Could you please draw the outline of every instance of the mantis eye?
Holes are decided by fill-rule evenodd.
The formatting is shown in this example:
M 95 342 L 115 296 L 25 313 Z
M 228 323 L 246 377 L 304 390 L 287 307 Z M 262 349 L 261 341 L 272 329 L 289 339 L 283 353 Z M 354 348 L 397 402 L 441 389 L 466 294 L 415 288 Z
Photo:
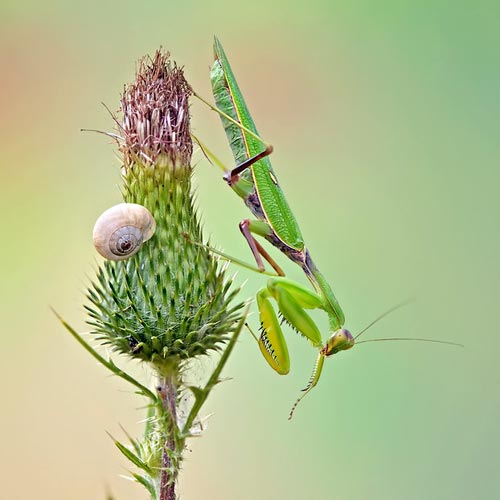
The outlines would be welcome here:
M 342 350 L 350 349 L 354 344 L 354 339 L 351 333 L 346 329 L 343 328 L 336 331 L 330 338 L 325 346 L 322 351 L 325 356 L 330 356 Z

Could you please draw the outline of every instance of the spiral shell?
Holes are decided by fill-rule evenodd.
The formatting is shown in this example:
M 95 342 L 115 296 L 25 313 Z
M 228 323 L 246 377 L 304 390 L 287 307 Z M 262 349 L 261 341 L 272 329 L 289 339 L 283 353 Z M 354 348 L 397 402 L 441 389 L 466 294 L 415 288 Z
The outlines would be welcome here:
M 156 224 L 153 216 L 144 206 L 131 203 L 121 203 L 110 208 L 101 215 L 96 222 L 93 232 L 93 239 L 96 250 L 104 257 L 109 260 L 124 260 L 138 252 L 142 244 L 153 236 L 156 228 Z

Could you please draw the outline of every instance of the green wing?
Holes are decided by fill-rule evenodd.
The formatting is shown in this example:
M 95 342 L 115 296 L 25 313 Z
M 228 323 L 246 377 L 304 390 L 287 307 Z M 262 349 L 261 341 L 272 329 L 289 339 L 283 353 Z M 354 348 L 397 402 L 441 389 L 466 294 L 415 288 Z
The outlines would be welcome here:
M 287 245 L 297 250 L 301 251 L 304 247 L 303 239 L 297 222 L 290 208 L 274 174 L 269 158 L 265 158 L 252 166 L 251 171 L 247 170 L 242 173 L 241 177 L 254 183 L 264 212 L 269 223 L 280 240 Z M 214 43 L 215 60 L 211 72 L 212 90 L 217 107 L 226 114 L 248 129 L 258 135 L 255 125 L 246 105 L 222 46 L 216 37 Z M 245 160 L 261 152 L 264 148 L 264 143 L 255 138 L 233 123 L 221 116 L 222 122 L 237 165 Z

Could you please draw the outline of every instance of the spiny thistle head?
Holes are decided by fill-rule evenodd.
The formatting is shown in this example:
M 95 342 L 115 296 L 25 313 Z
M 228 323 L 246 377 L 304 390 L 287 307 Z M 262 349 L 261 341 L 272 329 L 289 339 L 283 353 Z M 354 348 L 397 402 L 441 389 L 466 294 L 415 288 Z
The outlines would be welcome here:
M 106 261 L 98 271 L 96 281 L 89 290 L 91 324 L 99 338 L 114 349 L 138 359 L 151 362 L 158 367 L 166 367 L 218 348 L 234 330 L 241 304 L 231 305 L 236 291 L 229 291 L 230 283 L 203 243 L 201 228 L 194 205 L 191 189 L 191 157 L 193 148 L 189 128 L 189 97 L 191 92 L 181 69 L 170 63 L 167 54 L 157 52 L 153 58 L 142 59 L 135 81 L 124 89 L 121 101 L 121 117 L 116 118 L 120 136 L 119 147 L 123 160 L 123 194 L 125 203 L 141 205 L 149 211 L 156 223 L 155 233 L 149 240 L 139 239 L 142 245 L 139 251 L 126 260 Z M 124 245 L 125 249 L 131 242 L 125 238 Z

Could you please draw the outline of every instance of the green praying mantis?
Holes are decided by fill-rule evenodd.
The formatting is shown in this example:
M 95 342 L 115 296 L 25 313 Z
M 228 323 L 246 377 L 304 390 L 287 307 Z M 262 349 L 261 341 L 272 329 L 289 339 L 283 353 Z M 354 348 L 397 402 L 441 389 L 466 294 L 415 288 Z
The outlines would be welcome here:
M 244 219 L 239 226 L 253 254 L 259 271 L 264 272 L 265 268 L 262 257 L 270 264 L 276 273 L 257 294 L 257 302 L 261 326 L 259 338 L 255 337 L 266 361 L 278 374 L 285 375 L 290 371 L 290 359 L 287 345 L 281 326 L 284 321 L 306 338 L 318 352 L 311 377 L 301 396 L 295 402 L 289 414 L 290 420 L 298 404 L 318 383 L 322 372 L 325 358 L 353 347 L 356 340 L 371 326 L 395 308 L 382 315 L 355 336 L 344 327 L 345 316 L 330 286 L 312 259 L 309 251 L 306 247 L 298 224 L 281 189 L 269 159 L 274 148 L 260 138 L 221 44 L 216 37 L 214 44 L 215 60 L 210 74 L 215 107 L 196 94 L 195 95 L 214 110 L 219 113 L 237 166 L 228 172 L 217 158 L 200 143 L 205 153 L 225 170 L 224 179 L 237 195 L 242 198 L 256 219 Z M 302 268 L 312 286 L 313 290 L 285 277 L 281 268 L 260 244 L 253 235 L 264 238 Z M 328 340 L 324 343 L 319 329 L 306 310 L 322 309 L 328 316 L 330 334 Z M 454 343 L 428 339 L 393 338 L 368 340 L 363 342 L 379 340 L 417 340 L 458 345 Z M 270 299 L 275 301 L 281 317 L 280 322 Z

